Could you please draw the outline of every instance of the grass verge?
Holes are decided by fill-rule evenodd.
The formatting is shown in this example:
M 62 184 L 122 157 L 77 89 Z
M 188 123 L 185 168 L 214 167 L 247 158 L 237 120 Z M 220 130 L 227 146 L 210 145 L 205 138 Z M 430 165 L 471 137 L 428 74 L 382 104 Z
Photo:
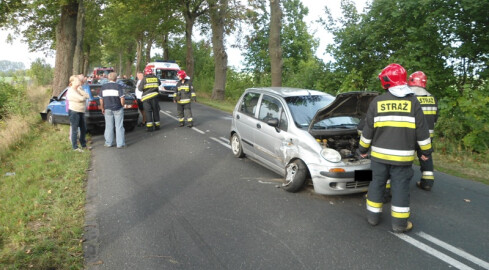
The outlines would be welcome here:
M 89 166 L 90 156 L 89 152 L 80 153 L 72 151 L 68 138 L 68 126 L 51 126 L 45 123 L 37 123 L 29 127 L 29 132 L 21 138 L 18 142 L 2 153 L 0 173 L 0 225 L 0 269 L 83 269 L 83 259 L 82 240 L 84 213 L 86 173 Z

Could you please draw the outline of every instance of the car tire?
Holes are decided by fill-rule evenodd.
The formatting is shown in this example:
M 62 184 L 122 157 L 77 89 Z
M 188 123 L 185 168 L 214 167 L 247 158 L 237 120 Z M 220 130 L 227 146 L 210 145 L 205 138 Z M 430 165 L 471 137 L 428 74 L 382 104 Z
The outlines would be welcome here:
M 282 188 L 289 192 L 296 192 L 300 190 L 303 186 L 305 182 L 307 174 L 307 168 L 302 160 L 297 159 L 289 163 L 286 167 L 284 181 Z
M 242 146 L 240 138 L 237 133 L 234 133 L 231 138 L 231 148 L 233 153 L 235 157 L 240 158 L 244 157 L 244 153 L 242 147 Z
M 52 125 L 56 124 L 55 123 L 53 115 L 51 111 L 50 110 L 47 114 L 47 118 L 46 118 L 48 123 Z
M 125 125 L 125 130 L 129 131 L 133 131 L 137 125 L 137 120 L 136 122 L 128 124 L 127 125 L 126 127 Z

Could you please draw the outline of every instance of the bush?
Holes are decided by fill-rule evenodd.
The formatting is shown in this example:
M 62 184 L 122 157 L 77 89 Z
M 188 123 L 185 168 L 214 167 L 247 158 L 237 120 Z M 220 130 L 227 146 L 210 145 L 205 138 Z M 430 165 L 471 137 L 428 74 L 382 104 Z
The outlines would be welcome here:
M 33 63 L 32 61 L 31 67 L 28 73 L 35 81 L 37 85 L 48 85 L 52 84 L 53 76 L 53 70 L 50 65 L 46 63 L 44 59 L 37 58 Z
M 439 119 L 435 131 L 438 136 L 442 137 L 446 142 L 457 145 L 464 149 L 481 153 L 489 150 L 489 127 L 488 123 L 489 115 L 489 85 L 486 84 L 474 89 L 469 86 L 464 87 L 462 95 L 454 97 L 444 97 L 439 102 Z
M 0 119 L 2 119 L 9 115 L 25 115 L 29 108 L 30 104 L 27 99 L 25 81 L 14 78 L 14 82 L 11 84 L 0 82 Z

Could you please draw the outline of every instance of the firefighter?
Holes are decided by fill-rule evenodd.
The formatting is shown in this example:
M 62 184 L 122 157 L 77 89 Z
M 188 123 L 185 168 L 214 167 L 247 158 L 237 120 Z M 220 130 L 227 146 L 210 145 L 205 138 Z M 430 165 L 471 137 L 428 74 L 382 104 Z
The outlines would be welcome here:
M 179 126 L 182 127 L 184 126 L 185 116 L 187 117 L 187 123 L 189 128 L 193 127 L 193 121 L 191 107 L 191 100 L 195 102 L 196 100 L 196 95 L 190 79 L 189 80 L 186 73 L 184 70 L 180 70 L 177 74 L 179 80 L 176 85 L 176 92 L 174 96 L 174 102 L 177 103 L 177 115 L 179 122 Z
M 149 66 L 144 69 L 144 77 L 138 87 L 143 93 L 141 98 L 146 116 L 146 127 L 148 132 L 152 132 L 154 130 L 160 130 L 160 118 L 159 113 L 160 109 L 158 99 L 159 95 L 158 88 L 160 84 L 160 80 L 154 75 L 152 70 Z
M 367 212 L 367 221 L 373 226 L 377 225 L 380 221 L 383 205 L 383 197 L 386 187 L 387 180 L 391 179 L 392 200 L 391 205 L 391 219 L 393 232 L 400 233 L 410 231 L 414 225 L 408 220 L 410 215 L 409 199 L 409 183 L 413 175 L 412 165 L 415 155 L 416 145 L 420 146 L 421 160 L 426 160 L 430 157 L 432 149 L 428 126 L 419 102 L 412 91 L 407 85 L 407 72 L 400 64 L 390 64 L 382 70 L 379 76 L 382 86 L 387 91 L 382 95 L 378 96 L 370 103 L 360 141 L 359 149 L 361 156 L 365 158 L 370 147 L 371 166 L 373 178 L 368 189 L 366 204 Z
M 438 112 L 437 101 L 426 89 L 427 76 L 421 71 L 416 71 L 409 76 L 408 82 L 408 86 L 413 90 L 415 95 L 420 103 L 429 128 L 430 137 L 433 142 L 434 127 L 438 117 Z M 421 154 L 417 147 L 417 155 L 419 159 L 420 164 L 420 168 L 422 176 L 420 181 L 416 182 L 417 187 L 426 191 L 430 191 L 433 186 L 434 182 L 434 170 L 433 159 L 431 158 L 425 161 L 420 158 Z

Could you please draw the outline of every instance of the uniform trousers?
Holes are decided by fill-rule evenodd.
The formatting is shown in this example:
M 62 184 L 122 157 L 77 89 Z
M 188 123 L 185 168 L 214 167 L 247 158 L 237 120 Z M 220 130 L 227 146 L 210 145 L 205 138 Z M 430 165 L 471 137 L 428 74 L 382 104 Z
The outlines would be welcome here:
M 159 127 L 160 125 L 160 116 L 159 114 L 160 108 L 158 100 L 158 96 L 151 98 L 143 101 L 144 110 L 146 115 L 146 126 L 149 130 L 149 128 L 153 128 L 153 126 Z
M 405 228 L 407 225 L 407 221 L 410 215 L 410 210 L 409 206 L 410 202 L 410 193 L 409 184 L 413 174 L 412 165 L 405 166 L 393 165 L 382 163 L 372 160 L 371 163 L 371 167 L 373 176 L 372 181 L 369 185 L 367 197 L 367 218 L 370 224 L 377 224 L 380 220 L 383 204 L 383 199 L 386 187 L 387 180 L 391 178 L 391 190 L 392 194 L 391 209 L 391 222 L 393 228 Z

